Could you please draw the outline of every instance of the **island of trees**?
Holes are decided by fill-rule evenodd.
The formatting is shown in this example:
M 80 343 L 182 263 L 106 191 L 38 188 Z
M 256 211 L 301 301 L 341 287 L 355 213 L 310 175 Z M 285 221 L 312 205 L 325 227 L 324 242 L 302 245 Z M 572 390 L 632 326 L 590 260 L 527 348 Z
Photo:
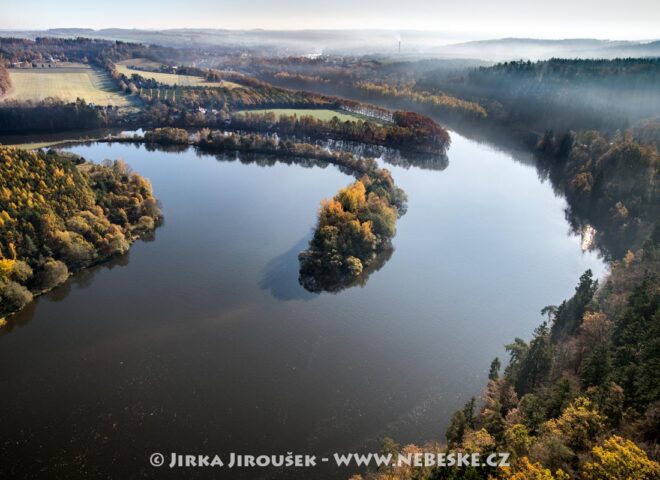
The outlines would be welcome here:
M 98 165 L 83 163 L 79 158 L 54 152 L 34 152 L 0 146 L 0 316 L 19 310 L 32 300 L 33 296 L 49 290 L 65 281 L 70 273 L 126 252 L 131 242 L 143 235 L 153 231 L 161 216 L 149 182 L 129 168 L 123 161 L 108 162 Z
M 386 250 L 391 248 L 391 242 L 396 230 L 396 221 L 406 210 L 406 194 L 396 186 L 389 172 L 372 163 L 367 172 L 351 185 L 343 189 L 333 198 L 322 203 L 316 228 L 308 249 L 299 255 L 300 265 L 300 282 L 307 289 L 314 292 L 323 291 L 336 291 L 349 285 Z

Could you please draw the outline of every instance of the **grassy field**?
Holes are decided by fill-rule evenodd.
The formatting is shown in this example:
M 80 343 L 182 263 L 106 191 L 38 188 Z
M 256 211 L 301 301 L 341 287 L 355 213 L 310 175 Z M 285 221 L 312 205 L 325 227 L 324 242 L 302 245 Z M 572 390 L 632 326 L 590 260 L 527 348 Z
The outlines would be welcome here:
M 116 67 L 119 72 L 130 78 L 134 73 L 146 79 L 152 79 L 160 83 L 167 85 L 190 86 L 197 87 L 201 86 L 214 87 L 242 88 L 241 85 L 231 82 L 224 81 L 220 82 L 207 82 L 204 78 L 196 76 L 172 74 L 139 70 L 141 68 L 158 68 L 160 64 L 144 59 L 132 59 L 116 63 Z M 136 68 L 128 68 L 132 66 Z
M 348 121 L 365 120 L 376 121 L 359 115 L 355 115 L 350 113 L 327 109 L 261 109 L 257 110 L 243 110 L 236 113 L 264 113 L 271 112 L 275 113 L 278 117 L 284 115 L 297 115 L 298 117 L 305 116 L 312 116 L 320 120 L 327 121 L 331 120 L 333 117 L 337 117 L 341 121 Z
M 83 98 L 89 103 L 125 107 L 133 105 L 132 101 L 125 95 L 119 92 L 109 75 L 101 70 L 82 65 L 69 64 L 65 66 L 53 68 L 13 69 L 9 70 L 12 87 L 8 94 L 2 97 L 2 100 L 39 101 L 49 97 L 59 98 L 69 102 L 74 101 L 78 98 Z
M 135 59 L 130 59 L 119 62 L 118 65 L 126 66 L 126 67 L 130 66 L 138 69 L 153 70 L 158 70 L 162 65 L 161 63 L 144 58 L 133 58 Z

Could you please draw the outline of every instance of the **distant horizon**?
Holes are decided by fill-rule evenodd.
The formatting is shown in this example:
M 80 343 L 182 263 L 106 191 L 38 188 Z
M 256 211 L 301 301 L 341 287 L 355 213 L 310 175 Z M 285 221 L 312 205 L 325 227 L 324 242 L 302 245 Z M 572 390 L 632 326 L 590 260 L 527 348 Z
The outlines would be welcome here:
M 93 32 L 100 32 L 112 30 L 124 31 L 151 32 L 198 31 L 235 32 L 277 32 L 281 33 L 326 32 L 363 32 L 404 33 L 457 36 L 455 43 L 462 43 L 486 41 L 517 40 L 544 41 L 553 41 L 557 42 L 568 41 L 584 41 L 650 43 L 660 41 L 660 36 L 640 38 L 616 38 L 591 36 L 577 37 L 547 37 L 523 35 L 489 36 L 480 37 L 471 35 L 467 33 L 459 34 L 452 32 L 445 32 L 441 30 L 415 29 L 397 29 L 380 27 L 360 28 L 263 28 L 259 27 L 247 28 L 199 27 L 171 27 L 165 28 L 151 27 L 122 27 L 112 26 L 96 28 L 76 26 L 66 27 L 28 28 L 10 28 L 0 27 L 0 33 L 7 32 L 41 32 L 74 30 L 85 30 Z
M 1 31 L 35 31 L 66 28 L 148 30 L 152 31 L 192 29 L 238 31 L 267 31 L 370 30 L 414 32 L 436 32 L 446 36 L 476 39 L 506 38 L 565 39 L 600 39 L 640 41 L 658 38 L 657 20 L 660 16 L 660 4 L 655 0 L 632 0 L 622 9 L 619 0 L 555 0 L 550 4 L 546 2 L 531 3 L 525 0 L 501 0 L 496 3 L 489 0 L 469 0 L 460 2 L 439 0 L 408 0 L 404 3 L 378 0 L 336 0 L 331 4 L 294 0 L 274 3 L 267 0 L 252 0 L 248 7 L 242 0 L 188 0 L 184 2 L 169 0 L 135 2 L 131 0 L 97 0 L 94 4 L 81 0 L 60 0 L 57 4 L 40 0 L 23 0 L 20 4 L 4 11 L 0 23 Z M 78 27 L 69 27 L 65 25 L 85 25 Z

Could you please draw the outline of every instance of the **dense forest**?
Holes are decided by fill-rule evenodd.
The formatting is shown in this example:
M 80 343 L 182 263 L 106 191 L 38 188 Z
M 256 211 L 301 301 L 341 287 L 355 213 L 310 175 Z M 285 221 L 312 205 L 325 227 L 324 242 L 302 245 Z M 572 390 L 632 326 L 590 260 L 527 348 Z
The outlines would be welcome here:
M 52 289 L 66 280 L 70 273 L 127 251 L 131 242 L 145 233 L 153 231 L 161 216 L 149 182 L 129 168 L 123 161 L 107 162 L 101 165 L 81 164 L 78 158 L 53 152 L 33 152 L 0 146 L 0 314 L 7 314 L 20 309 L 32 300 L 33 295 Z
M 506 62 L 489 67 L 483 67 L 456 72 L 439 71 L 426 73 L 417 82 L 417 88 L 444 92 L 482 105 L 489 115 L 501 123 L 542 132 L 546 129 L 562 131 L 581 129 L 596 129 L 609 132 L 628 127 L 638 120 L 656 115 L 660 109 L 660 60 L 656 58 L 643 59 L 581 60 L 554 59 L 536 62 L 524 61 Z
M 627 128 L 640 119 L 657 115 L 660 105 L 660 63 L 657 58 L 628 58 L 605 60 L 554 59 L 536 62 L 524 61 L 506 62 L 490 66 L 474 61 L 441 60 L 388 62 L 368 57 L 352 59 L 331 58 L 303 61 L 294 58 L 278 59 L 235 59 L 234 67 L 286 87 L 304 88 L 376 102 L 380 101 L 394 108 L 406 108 L 437 115 L 444 120 L 465 120 L 478 125 L 499 125 L 541 135 L 547 129 L 558 131 L 593 129 L 608 133 Z
M 628 250 L 637 250 L 651 234 L 660 215 L 660 193 L 658 185 L 660 178 L 660 159 L 657 139 L 652 138 L 660 132 L 660 124 L 656 123 L 654 127 L 649 123 L 642 131 L 634 128 L 626 132 L 605 136 L 597 131 L 571 132 L 559 136 L 547 131 L 537 146 L 539 160 L 538 169 L 545 176 L 549 176 L 556 188 L 565 195 L 569 204 L 568 217 L 577 232 L 586 224 L 597 228 L 597 242 L 603 249 L 608 258 L 622 259 Z

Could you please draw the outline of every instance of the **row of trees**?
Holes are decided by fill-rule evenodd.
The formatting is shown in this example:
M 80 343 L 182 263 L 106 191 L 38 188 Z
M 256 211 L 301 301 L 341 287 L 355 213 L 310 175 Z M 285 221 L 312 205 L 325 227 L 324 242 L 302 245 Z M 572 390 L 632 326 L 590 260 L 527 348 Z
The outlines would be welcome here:
M 433 93 L 423 90 L 415 89 L 414 82 L 404 86 L 398 86 L 366 81 L 355 82 L 354 87 L 365 94 L 369 98 L 401 99 L 416 104 L 420 104 L 431 107 L 433 110 L 445 115 L 460 115 L 469 118 L 482 119 L 487 117 L 487 112 L 478 102 L 468 101 L 440 92 Z
M 92 106 L 82 99 L 78 99 L 74 102 L 66 103 L 59 99 L 49 98 L 39 102 L 27 101 L 5 101 L 0 108 L 0 131 L 4 134 L 17 134 L 79 130 L 84 129 L 93 129 L 120 125 L 124 122 L 124 118 L 118 108 L 110 106 L 106 107 Z
M 35 152 L 0 146 L 0 314 L 6 314 L 20 309 L 32 299 L 32 295 L 51 289 L 66 279 L 70 271 L 75 271 L 118 254 L 125 253 L 134 239 L 154 229 L 161 216 L 149 182 L 126 166 L 122 161 L 107 162 L 102 165 L 77 165 L 77 159 L 54 152 Z
M 374 160 L 343 151 L 336 151 L 330 150 L 320 145 L 297 141 L 293 138 L 282 137 L 272 134 L 250 133 L 245 132 L 241 133 L 203 129 L 191 135 L 187 130 L 169 127 L 155 129 L 145 133 L 144 137 L 120 137 L 109 141 L 138 142 L 146 142 L 165 146 L 170 145 L 193 145 L 210 152 L 237 151 L 241 152 L 310 159 L 340 167 L 346 173 L 357 176 L 361 176 L 375 169 L 377 164 Z
M 165 67 L 160 69 L 174 73 L 202 76 L 209 81 L 229 81 L 240 84 L 241 88 L 223 86 L 220 84 L 215 87 L 178 87 L 176 95 L 163 102 L 169 107 L 183 107 L 189 111 L 194 111 L 200 108 L 207 110 L 237 110 L 249 108 L 328 108 L 343 109 L 379 119 L 391 120 L 391 112 L 387 109 L 350 100 L 297 90 L 290 90 L 276 87 L 266 82 L 238 72 L 230 71 L 204 70 L 193 67 L 180 66 L 175 70 Z M 105 66 L 111 71 L 112 75 L 133 93 L 149 90 L 171 88 L 152 79 L 141 77 L 138 71 L 129 78 L 117 71 L 112 63 Z M 147 101 L 154 103 L 161 99 L 160 95 L 143 98 Z
M 410 112 L 393 112 L 393 123 L 381 124 L 370 121 L 357 120 L 353 121 L 340 121 L 336 116 L 328 121 L 321 120 L 311 115 L 276 115 L 272 112 L 258 114 L 252 113 L 245 113 L 237 114 L 232 117 L 231 126 L 239 130 L 258 131 L 275 131 L 281 134 L 325 139 L 330 138 L 346 140 L 369 144 L 381 145 L 394 148 L 422 152 L 430 152 L 444 155 L 450 143 L 450 138 L 448 132 L 427 117 Z

